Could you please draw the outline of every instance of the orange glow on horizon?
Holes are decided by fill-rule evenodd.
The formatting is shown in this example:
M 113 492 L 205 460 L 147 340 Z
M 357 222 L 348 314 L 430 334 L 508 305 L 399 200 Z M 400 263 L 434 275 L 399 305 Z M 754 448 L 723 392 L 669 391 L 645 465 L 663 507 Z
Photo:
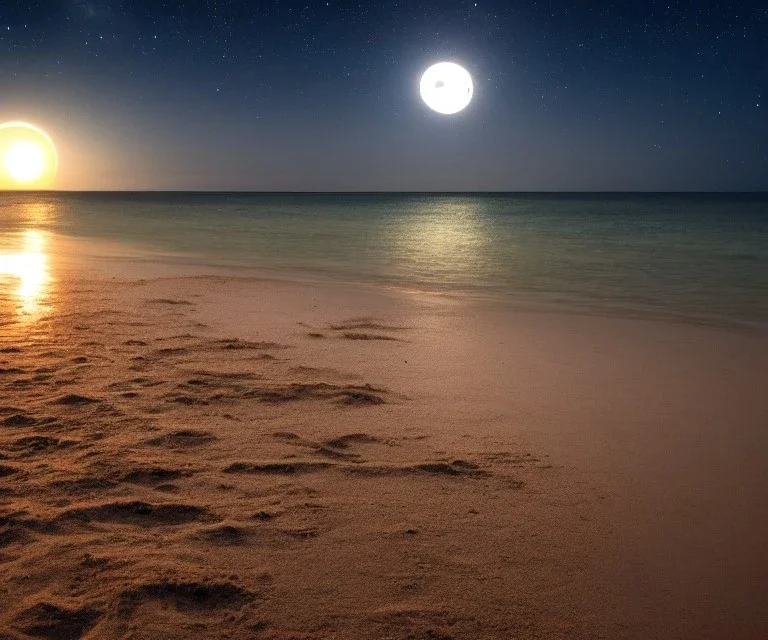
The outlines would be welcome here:
M 47 189 L 53 184 L 58 170 L 58 154 L 53 141 L 47 133 L 35 125 L 19 121 L 0 123 L 0 190 L 28 190 Z

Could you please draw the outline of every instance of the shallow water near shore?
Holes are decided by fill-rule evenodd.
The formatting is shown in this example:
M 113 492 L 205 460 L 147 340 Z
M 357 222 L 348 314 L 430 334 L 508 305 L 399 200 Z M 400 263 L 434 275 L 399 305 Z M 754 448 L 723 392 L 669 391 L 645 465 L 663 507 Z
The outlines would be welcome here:
M 504 299 L 512 298 L 766 326 L 768 322 L 768 195 L 757 194 L 298 194 L 98 193 L 0 193 L 0 281 L 19 274 L 20 264 L 37 265 L 59 238 L 112 243 L 112 257 L 231 267 L 243 267 L 440 292 L 473 293 Z M 18 254 L 37 256 L 20 260 Z

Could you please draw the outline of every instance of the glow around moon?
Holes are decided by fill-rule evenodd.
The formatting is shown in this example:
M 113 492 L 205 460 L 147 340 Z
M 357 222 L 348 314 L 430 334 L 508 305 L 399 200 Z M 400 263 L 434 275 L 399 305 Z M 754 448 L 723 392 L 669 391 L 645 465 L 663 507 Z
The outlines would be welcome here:
M 41 129 L 29 123 L 15 121 L 0 124 L 0 190 L 27 189 L 31 190 L 48 188 L 53 184 L 58 168 L 58 158 L 55 146 L 51 138 Z
M 473 85 L 471 76 L 467 70 L 457 64 L 449 62 L 440 62 L 429 67 L 423 74 L 420 84 L 420 94 L 425 103 L 436 112 L 447 115 L 454 114 L 461 111 L 469 105 L 473 95 Z

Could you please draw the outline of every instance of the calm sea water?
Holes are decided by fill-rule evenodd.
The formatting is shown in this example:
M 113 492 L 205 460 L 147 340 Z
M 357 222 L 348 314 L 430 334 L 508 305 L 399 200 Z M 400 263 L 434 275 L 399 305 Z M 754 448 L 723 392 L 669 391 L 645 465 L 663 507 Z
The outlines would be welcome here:
M 423 194 L 309 195 L 265 194 L 37 194 L 0 193 L 0 253 L 9 254 L 30 232 L 114 241 L 207 264 L 248 266 L 327 275 L 350 281 L 376 282 L 435 290 L 464 291 L 510 298 L 525 298 L 768 325 L 768 194 L 634 195 L 576 194 L 565 195 Z

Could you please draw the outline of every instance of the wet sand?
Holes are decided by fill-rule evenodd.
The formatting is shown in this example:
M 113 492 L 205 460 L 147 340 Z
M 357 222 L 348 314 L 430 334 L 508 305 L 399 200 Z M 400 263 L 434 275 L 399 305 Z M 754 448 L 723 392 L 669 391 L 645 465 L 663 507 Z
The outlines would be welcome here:
M 16 291 L 3 288 L 0 358 L 0 638 L 27 638 L 492 639 L 525 638 L 763 638 L 768 632 L 767 476 L 768 404 L 764 389 L 768 342 L 761 331 L 503 305 L 488 301 L 355 286 L 228 277 L 108 278 L 62 274 L 38 316 L 18 315 Z

